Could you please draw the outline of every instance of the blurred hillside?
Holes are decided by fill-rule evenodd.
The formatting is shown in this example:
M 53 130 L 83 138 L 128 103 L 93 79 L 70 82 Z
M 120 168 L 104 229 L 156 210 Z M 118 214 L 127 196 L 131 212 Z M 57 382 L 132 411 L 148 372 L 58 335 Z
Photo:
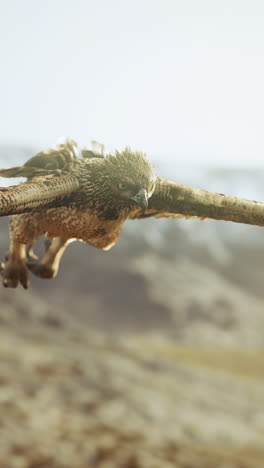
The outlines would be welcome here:
M 226 352 L 220 349 L 202 351 L 194 346 L 180 346 L 160 333 L 151 336 L 120 333 L 116 338 L 106 333 L 92 331 L 64 313 L 31 294 L 18 290 L 15 296 L 1 289 L 0 332 L 0 467 L 12 468 L 210 468 L 262 468 L 264 460 L 263 442 L 264 424 L 263 404 L 264 400 L 263 351 L 230 350 Z

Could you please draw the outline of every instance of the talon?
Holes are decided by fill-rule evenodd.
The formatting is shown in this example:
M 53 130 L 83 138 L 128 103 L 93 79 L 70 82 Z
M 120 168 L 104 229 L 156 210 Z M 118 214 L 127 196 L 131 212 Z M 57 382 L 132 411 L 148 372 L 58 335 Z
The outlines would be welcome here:
M 29 287 L 28 273 L 25 263 L 25 245 L 13 240 L 10 243 L 10 247 L 8 255 L 8 260 L 1 265 L 1 270 L 2 282 L 4 287 L 16 288 L 20 282 L 25 289 Z
M 57 272 L 57 270 L 55 270 L 45 265 L 45 264 L 34 262 L 33 263 L 27 262 L 27 266 L 28 268 L 34 275 L 44 279 L 48 279 L 53 278 L 56 276 Z
M 29 287 L 28 273 L 26 268 L 24 264 L 23 263 L 19 264 L 13 264 L 11 265 L 7 263 L 7 264 L 2 267 L 1 273 L 3 286 L 7 288 L 16 288 L 20 282 L 22 286 L 26 289 Z

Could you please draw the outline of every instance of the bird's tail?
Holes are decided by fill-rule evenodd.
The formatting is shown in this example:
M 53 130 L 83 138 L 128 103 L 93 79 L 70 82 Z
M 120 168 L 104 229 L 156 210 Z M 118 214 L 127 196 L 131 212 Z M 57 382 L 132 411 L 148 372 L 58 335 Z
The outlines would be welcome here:
M 79 183 L 75 176 L 68 174 L 59 177 L 49 176 L 44 177 L 37 181 L 31 181 L 8 187 L 0 187 L 0 216 L 19 214 L 32 211 L 48 205 L 57 200 L 79 189 Z M 11 174 L 6 177 L 13 177 Z M 12 171 L 12 169 L 8 170 L 5 171 Z M 17 168 L 13 168 L 14 171 Z

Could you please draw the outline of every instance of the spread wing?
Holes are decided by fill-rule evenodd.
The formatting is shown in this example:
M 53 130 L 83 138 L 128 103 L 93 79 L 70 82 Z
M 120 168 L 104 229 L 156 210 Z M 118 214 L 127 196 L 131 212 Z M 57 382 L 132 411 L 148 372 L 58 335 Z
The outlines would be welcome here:
M 155 190 L 149 201 L 148 209 L 135 208 L 129 219 L 145 218 L 153 216 L 157 218 L 168 217 L 172 218 L 189 217 L 198 217 L 202 219 L 209 218 L 219 220 L 231 221 L 240 223 L 264 226 L 264 203 L 242 199 L 237 197 L 212 192 L 181 185 L 158 177 Z
M 24 177 L 30 179 L 34 177 L 43 176 L 53 174 L 58 175 L 67 170 L 68 163 L 78 159 L 78 146 L 74 139 L 64 139 L 59 143 L 50 149 L 38 153 L 27 161 L 23 166 L 18 166 L 6 169 L 0 169 L 0 177 L 9 178 Z M 92 141 L 92 149 L 84 148 L 81 151 L 82 158 L 104 158 L 104 148 L 102 144 Z
M 61 199 L 79 189 L 79 184 L 78 179 L 70 174 L 58 177 L 48 176 L 35 178 L 33 181 L 22 183 L 21 184 L 8 187 L 0 187 L 0 216 L 19 214 L 35 210 L 47 205 L 58 204 Z
M 76 141 L 67 139 L 65 141 L 56 145 L 55 147 L 39 153 L 27 161 L 23 166 L 19 166 L 7 169 L 0 169 L 0 177 L 26 177 L 28 181 L 21 184 L 8 187 L 0 187 L 0 216 L 12 215 L 27 212 L 49 205 L 67 195 L 79 189 L 79 182 L 71 173 L 67 166 L 69 163 L 78 158 L 78 151 Z
M 64 141 L 59 143 L 54 147 L 42 152 L 38 153 L 27 161 L 24 165 L 6 169 L 0 169 L 0 177 L 12 178 L 13 177 L 23 177 L 30 178 L 57 173 L 57 175 L 61 172 L 66 169 L 68 164 L 72 161 L 78 159 L 78 147 L 76 142 L 71 139 L 65 139 Z
M 77 143 L 73 140 L 64 138 L 54 147 L 42 152 L 38 153 L 27 161 L 23 166 L 19 166 L 6 169 L 0 169 L 0 177 L 10 178 L 15 177 L 24 177 L 29 180 L 25 183 L 8 187 L 0 187 L 0 216 L 18 214 L 31 211 L 49 205 L 58 203 L 58 200 L 67 195 L 78 190 L 80 186 L 78 179 L 71 174 L 71 168 L 70 163 L 78 159 L 78 148 Z M 92 150 L 84 149 L 81 154 L 83 158 L 100 158 L 104 157 L 104 146 L 96 142 L 92 142 Z

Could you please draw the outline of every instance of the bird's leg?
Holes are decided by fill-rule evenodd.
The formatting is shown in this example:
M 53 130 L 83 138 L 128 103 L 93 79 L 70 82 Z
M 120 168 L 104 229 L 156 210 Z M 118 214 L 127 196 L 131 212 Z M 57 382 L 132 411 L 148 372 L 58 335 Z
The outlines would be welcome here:
M 37 276 L 43 278 L 53 278 L 57 275 L 59 267 L 60 260 L 67 246 L 71 239 L 66 239 L 59 237 L 55 237 L 51 242 L 47 240 L 46 245 L 46 251 L 43 257 L 39 260 L 34 257 L 32 259 L 32 253 L 30 248 L 30 254 L 27 260 L 27 265 L 30 271 Z
M 34 244 L 32 244 L 26 246 L 26 254 L 27 262 L 31 264 L 32 263 L 36 263 L 40 260 L 39 259 L 38 255 L 35 254 L 34 249 Z M 44 244 L 45 252 L 47 252 L 47 251 L 50 246 L 52 242 L 52 240 L 50 239 L 45 239 Z M 7 261 L 7 258 L 6 259 Z
M 10 246 L 8 255 L 7 260 L 5 264 L 3 264 L 1 273 L 3 286 L 6 287 L 16 288 L 20 282 L 25 289 L 29 287 L 28 273 L 25 262 L 26 254 L 26 248 L 25 244 L 23 244 L 11 238 L 10 242 Z
M 26 253 L 27 263 L 28 261 L 32 262 L 36 262 L 38 261 L 38 257 L 34 252 L 33 248 L 33 244 L 31 245 L 26 246 Z

